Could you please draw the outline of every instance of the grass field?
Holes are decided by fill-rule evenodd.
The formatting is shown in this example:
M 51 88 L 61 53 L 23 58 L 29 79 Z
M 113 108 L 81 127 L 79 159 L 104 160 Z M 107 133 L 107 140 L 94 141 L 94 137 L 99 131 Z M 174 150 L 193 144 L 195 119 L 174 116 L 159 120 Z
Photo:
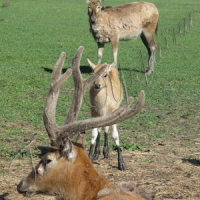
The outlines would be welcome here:
M 153 190 L 158 193 L 160 199 L 181 199 L 181 196 L 176 196 L 168 184 L 160 188 L 154 182 L 164 168 L 175 164 L 179 160 L 184 173 L 191 170 L 191 178 L 186 180 L 175 172 L 173 186 L 177 184 L 175 180 L 180 183 L 183 179 L 190 184 L 189 190 L 178 183 L 176 190 L 189 191 L 182 194 L 182 199 L 196 200 L 200 198 L 200 99 L 200 50 L 199 46 L 200 36 L 200 0 L 167 0 L 149 0 L 157 6 L 160 14 L 158 32 L 155 38 L 158 45 L 155 68 L 155 72 L 146 78 L 143 73 L 147 65 L 147 52 L 139 38 L 134 41 L 120 42 L 118 61 L 121 76 L 125 83 L 127 94 L 137 99 L 140 90 L 144 90 L 146 95 L 146 102 L 143 111 L 136 116 L 118 125 L 121 136 L 121 146 L 128 158 L 133 154 L 138 156 L 137 161 L 142 170 L 147 165 L 154 164 L 147 171 L 143 171 L 141 176 L 146 177 L 146 173 L 153 174 L 151 168 L 161 166 L 155 174 L 154 179 L 149 186 L 145 184 L 149 190 Z M 81 70 L 85 78 L 90 72 L 86 58 L 97 62 L 97 46 L 89 32 L 89 26 L 87 12 L 87 5 L 84 0 L 59 0 L 29 1 L 21 0 L 15 1 L 10 0 L 0 1 L 0 88 L 1 93 L 0 102 L 0 162 L 2 168 L 0 176 L 4 184 L 3 173 L 11 159 L 18 161 L 16 155 L 23 154 L 26 158 L 30 155 L 29 150 L 23 148 L 37 132 L 37 139 L 32 146 L 33 152 L 38 152 L 38 146 L 48 145 L 49 141 L 43 126 L 43 108 L 48 91 L 51 74 L 54 65 L 61 52 L 65 51 L 67 55 L 64 69 L 71 67 L 71 60 L 80 45 L 85 48 L 81 62 Z M 71 79 L 62 89 L 58 103 L 57 112 L 57 124 L 64 124 L 66 112 L 71 100 L 73 84 Z M 80 119 L 90 116 L 87 94 L 80 114 Z M 112 62 L 111 45 L 107 44 L 104 53 L 103 62 Z M 108 0 L 102 5 L 118 5 L 125 2 L 121 0 Z M 129 166 L 128 169 L 136 180 L 140 180 L 139 172 Z M 12 199 L 12 189 L 8 191 L 4 188 L 0 194 L 0 200 L 6 192 L 10 194 L 4 199 Z M 162 155 L 162 159 L 151 157 L 156 154 Z M 90 132 L 88 130 L 87 147 L 89 146 Z M 169 160 L 169 155 L 173 155 L 173 160 Z M 145 152 L 150 153 L 143 159 Z M 14 179 L 15 183 L 21 179 Z M 184 168 L 186 163 L 189 168 Z M 169 173 L 169 168 L 164 172 Z M 15 170 L 21 166 L 15 166 Z M 13 174 L 13 178 L 18 177 Z

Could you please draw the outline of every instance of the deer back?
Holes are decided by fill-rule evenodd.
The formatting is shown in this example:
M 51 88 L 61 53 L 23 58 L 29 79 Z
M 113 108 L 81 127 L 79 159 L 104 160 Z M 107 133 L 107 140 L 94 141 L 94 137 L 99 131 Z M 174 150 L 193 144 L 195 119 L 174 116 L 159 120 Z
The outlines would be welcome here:
M 90 27 L 93 36 L 96 41 L 101 43 L 110 42 L 111 38 L 115 37 L 119 40 L 128 40 L 133 39 L 139 36 L 149 24 L 157 24 L 158 20 L 158 11 L 154 4 L 146 2 L 136 2 L 125 4 L 120 5 L 115 7 L 109 7 L 111 6 L 105 8 L 101 7 L 99 2 L 89 2 L 88 7 L 88 12 Z M 152 26 L 152 30 L 153 28 L 155 26 Z

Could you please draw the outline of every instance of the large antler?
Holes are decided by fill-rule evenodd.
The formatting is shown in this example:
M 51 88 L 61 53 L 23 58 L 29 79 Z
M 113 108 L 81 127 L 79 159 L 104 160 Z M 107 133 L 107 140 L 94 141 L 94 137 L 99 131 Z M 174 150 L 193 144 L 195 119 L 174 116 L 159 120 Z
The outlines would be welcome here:
M 51 81 L 49 93 L 46 102 L 43 119 L 46 130 L 51 141 L 51 146 L 59 146 L 63 138 L 72 136 L 76 133 L 91 129 L 96 127 L 100 127 L 114 124 L 125 120 L 131 117 L 139 112 L 142 108 L 144 104 L 145 98 L 144 91 L 141 91 L 137 104 L 134 107 L 130 108 L 130 106 L 133 101 L 132 97 L 128 98 L 127 102 L 122 106 L 110 114 L 106 116 L 89 119 L 84 120 L 80 121 L 76 121 L 81 107 L 83 96 L 87 87 L 88 87 L 95 78 L 101 75 L 107 66 L 106 62 L 98 71 L 94 73 L 86 79 L 83 79 L 80 70 L 80 62 L 84 48 L 80 46 L 78 50 L 72 61 L 72 67 L 67 70 L 62 76 L 61 73 L 65 58 L 66 54 L 62 52 L 54 68 Z M 74 85 L 75 87 L 72 102 L 68 112 L 65 125 L 59 127 L 56 123 L 55 116 L 56 106 L 59 94 L 59 91 L 61 87 L 71 74 L 73 75 Z

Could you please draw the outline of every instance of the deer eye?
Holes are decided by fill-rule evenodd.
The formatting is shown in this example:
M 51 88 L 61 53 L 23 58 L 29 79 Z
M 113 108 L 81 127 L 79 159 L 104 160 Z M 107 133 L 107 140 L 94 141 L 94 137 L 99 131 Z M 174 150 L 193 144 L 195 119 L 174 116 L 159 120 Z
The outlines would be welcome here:
M 107 77 L 109 75 L 106 73 L 105 72 L 104 77 Z
M 50 163 L 52 160 L 48 159 L 46 160 L 46 164 Z
M 47 158 L 47 159 L 44 160 L 44 166 L 45 166 L 51 162 L 52 160 Z

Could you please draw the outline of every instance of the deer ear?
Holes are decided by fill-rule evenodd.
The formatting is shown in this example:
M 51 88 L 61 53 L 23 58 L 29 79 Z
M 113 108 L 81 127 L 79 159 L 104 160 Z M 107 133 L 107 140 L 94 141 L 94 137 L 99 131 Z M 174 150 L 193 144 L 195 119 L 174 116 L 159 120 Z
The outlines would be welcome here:
M 77 155 L 76 149 L 75 148 L 73 144 L 69 138 L 66 138 L 64 142 L 63 140 L 63 144 L 61 146 L 61 150 L 62 156 L 66 158 L 68 161 L 73 162 L 75 159 Z
M 118 63 L 114 62 L 109 66 L 109 73 L 113 68 L 117 68 L 117 64 Z
M 84 145 L 84 143 L 86 139 L 86 134 L 84 133 L 79 133 L 77 138 L 76 142 L 82 145 L 83 147 Z
M 94 70 L 94 68 L 97 66 L 93 63 L 87 58 L 87 61 L 91 68 Z
M 90 2 L 90 0 L 85 0 L 88 5 Z

